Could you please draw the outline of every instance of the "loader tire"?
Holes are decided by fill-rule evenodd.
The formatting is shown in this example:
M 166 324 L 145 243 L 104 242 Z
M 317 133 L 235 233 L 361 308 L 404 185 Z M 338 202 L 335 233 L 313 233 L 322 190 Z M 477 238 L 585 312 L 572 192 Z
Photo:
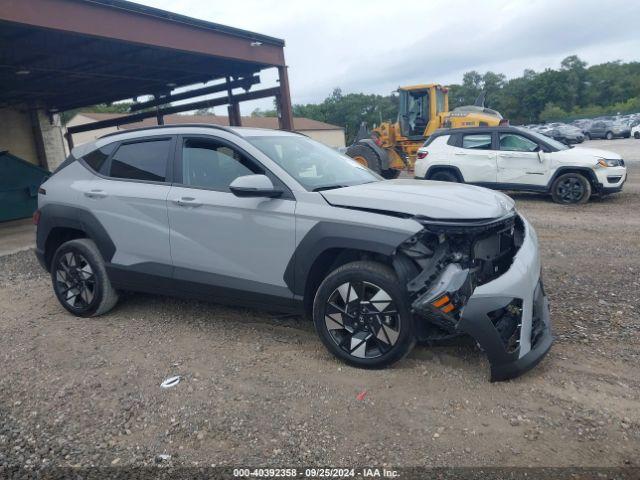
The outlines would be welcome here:
M 351 146 L 347 149 L 346 154 L 357 162 L 377 173 L 381 175 L 381 162 L 379 156 L 373 149 L 366 145 L 362 144 L 356 144 Z

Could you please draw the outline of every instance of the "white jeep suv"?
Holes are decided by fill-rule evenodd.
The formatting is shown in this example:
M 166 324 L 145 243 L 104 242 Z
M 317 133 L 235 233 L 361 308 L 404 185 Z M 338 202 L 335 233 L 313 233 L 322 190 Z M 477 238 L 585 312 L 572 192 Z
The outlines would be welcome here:
M 571 148 L 546 136 L 522 127 L 501 126 L 443 130 L 434 133 L 418 151 L 415 166 L 415 178 L 421 179 L 468 183 L 496 189 L 534 191 L 551 194 L 554 201 L 566 204 L 587 202 L 592 194 L 604 195 L 621 191 L 627 175 L 623 159 L 617 153 L 589 148 Z

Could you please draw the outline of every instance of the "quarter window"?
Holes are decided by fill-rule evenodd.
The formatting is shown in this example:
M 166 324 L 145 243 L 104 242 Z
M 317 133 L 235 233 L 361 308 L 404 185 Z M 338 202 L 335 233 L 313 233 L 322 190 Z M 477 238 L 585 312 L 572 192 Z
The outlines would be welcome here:
M 514 134 L 500 134 L 500 150 L 505 151 L 532 152 L 536 152 L 539 148 L 537 143 L 524 137 L 520 135 Z
M 182 151 L 182 184 L 189 186 L 218 190 L 228 190 L 229 186 L 237 177 L 254 174 L 265 174 L 264 170 L 258 167 L 243 154 L 221 143 L 206 139 L 185 139 Z
M 171 142 L 169 138 L 160 140 L 147 141 L 136 143 L 130 143 L 121 145 L 113 156 L 111 162 L 109 176 L 116 178 L 130 179 L 135 180 L 164 182 L 166 179 L 166 174 Z
M 466 149 L 487 150 L 491 150 L 492 145 L 491 134 L 470 134 L 463 136 L 462 147 Z

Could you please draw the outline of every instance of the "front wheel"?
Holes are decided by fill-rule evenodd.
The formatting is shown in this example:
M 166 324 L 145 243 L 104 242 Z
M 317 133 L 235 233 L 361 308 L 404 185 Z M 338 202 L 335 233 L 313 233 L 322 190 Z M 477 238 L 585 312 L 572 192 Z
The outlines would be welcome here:
M 613 138 L 614 137 L 612 132 L 607 132 L 605 136 L 606 139 L 608 140 L 612 140 Z
M 414 324 L 405 293 L 399 285 L 399 280 L 391 268 L 383 264 L 370 261 L 356 261 L 340 267 L 327 276 L 320 286 L 315 296 L 313 308 L 313 318 L 316 329 L 325 347 L 338 358 L 351 365 L 363 368 L 383 368 L 401 359 L 408 354 L 415 344 Z
M 635 133 L 634 131 L 634 138 L 636 139 L 640 139 L 640 131 L 636 131 Z
M 119 299 L 117 293 L 113 288 L 107 275 L 103 259 L 95 243 L 89 239 L 75 239 L 62 244 L 55 253 L 52 261 L 51 274 L 54 291 L 58 300 L 64 308 L 76 316 L 85 317 L 97 316 L 107 312 L 113 308 Z
M 558 177 L 553 183 L 551 191 L 554 202 L 562 204 L 583 204 L 587 202 L 591 195 L 591 185 L 587 178 L 578 173 L 566 173 Z

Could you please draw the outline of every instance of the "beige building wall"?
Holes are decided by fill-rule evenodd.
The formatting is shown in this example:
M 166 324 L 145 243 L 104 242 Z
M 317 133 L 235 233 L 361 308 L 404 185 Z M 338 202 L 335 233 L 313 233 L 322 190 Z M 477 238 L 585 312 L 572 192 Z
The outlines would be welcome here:
M 333 148 L 344 147 L 345 145 L 345 135 L 343 129 L 338 129 L 334 130 L 299 130 L 299 132 L 304 134 L 315 140 Z
M 27 109 L 2 108 L 0 111 L 0 151 L 7 150 L 14 155 L 38 166 L 38 159 L 33 130 L 31 126 L 30 116 Z
M 7 150 L 14 155 L 36 165 L 40 165 L 35 134 L 37 130 L 32 125 L 30 111 L 26 108 L 1 108 L 0 113 L 0 151 Z M 66 157 L 59 115 L 54 115 L 50 118 L 45 112 L 38 110 L 35 117 L 41 133 L 41 137 L 47 169 L 54 170 Z

